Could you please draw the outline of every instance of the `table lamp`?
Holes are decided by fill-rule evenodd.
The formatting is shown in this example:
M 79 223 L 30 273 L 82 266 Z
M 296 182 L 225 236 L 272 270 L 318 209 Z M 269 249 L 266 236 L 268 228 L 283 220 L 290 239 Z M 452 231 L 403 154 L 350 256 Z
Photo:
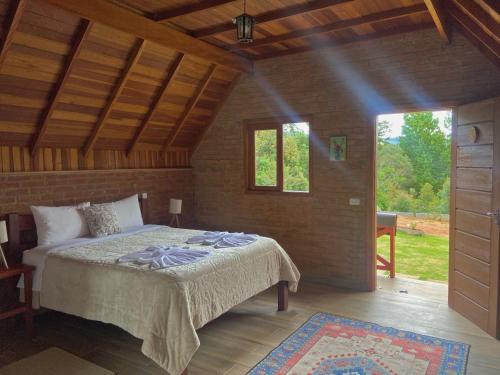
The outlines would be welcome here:
M 1 244 L 8 242 L 8 237 L 6 221 L 4 220 L 0 222 L 0 266 L 2 262 L 8 270 L 10 268 L 9 267 L 2 248 Z
M 169 211 L 172 216 L 171 222 L 170 225 L 173 226 L 175 222 L 178 228 L 180 225 L 179 217 L 181 213 L 182 205 L 182 200 L 180 199 L 170 199 L 170 207 Z

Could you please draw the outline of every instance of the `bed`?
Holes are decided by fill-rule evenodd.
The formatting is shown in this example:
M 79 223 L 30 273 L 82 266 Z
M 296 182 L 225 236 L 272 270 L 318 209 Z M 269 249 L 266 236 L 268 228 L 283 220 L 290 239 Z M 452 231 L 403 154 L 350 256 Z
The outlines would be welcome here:
M 119 257 L 152 245 L 161 244 L 185 245 L 186 239 L 203 232 L 156 225 L 147 225 L 130 229 L 123 233 L 101 238 L 80 238 L 52 246 L 35 246 L 34 221 L 31 215 L 10 214 L 9 220 L 10 251 L 23 252 L 24 261 L 37 267 L 33 279 L 33 289 L 39 297 L 39 306 L 85 318 L 113 324 L 143 340 L 142 352 L 170 374 L 175 375 L 186 373 L 187 366 L 200 344 L 196 331 L 207 323 L 239 304 L 274 285 L 278 284 L 278 310 L 282 311 L 287 309 L 288 290 L 296 291 L 300 275 L 296 267 L 286 253 L 275 240 L 262 236 L 252 244 L 240 247 L 218 249 L 210 248 L 211 255 L 195 263 L 155 270 L 132 263 L 116 263 Z

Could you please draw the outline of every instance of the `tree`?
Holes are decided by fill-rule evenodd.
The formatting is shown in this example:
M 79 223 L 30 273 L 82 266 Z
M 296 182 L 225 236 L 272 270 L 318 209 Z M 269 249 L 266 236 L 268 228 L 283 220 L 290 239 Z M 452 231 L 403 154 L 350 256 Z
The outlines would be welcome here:
M 284 189 L 288 191 L 309 191 L 309 135 L 295 124 L 291 123 L 283 126 L 284 158 Z
M 377 146 L 381 146 L 388 143 L 388 141 L 390 130 L 390 125 L 388 121 L 384 120 L 377 123 Z
M 400 146 L 403 151 L 409 158 L 412 164 L 415 175 L 415 187 L 419 192 L 427 182 L 435 188 L 441 187 L 449 175 L 450 167 L 450 138 L 440 128 L 438 124 L 438 119 L 434 118 L 432 112 L 420 112 L 416 113 L 409 113 L 404 115 L 404 123 L 400 140 Z
M 411 211 L 412 205 L 412 196 L 409 192 L 411 188 L 415 185 L 415 178 L 412 164 L 409 158 L 403 152 L 399 145 L 389 144 L 383 144 L 378 146 L 377 165 L 377 204 L 381 210 L 402 211 Z
M 416 207 L 419 212 L 434 213 L 438 213 L 439 211 L 440 201 L 434 190 L 434 187 L 429 183 L 425 183 L 422 187 L 418 196 L 418 201 L 417 199 Z
M 255 141 L 256 181 L 256 185 L 261 186 L 273 186 L 277 184 L 276 173 L 277 154 L 276 131 L 274 130 L 260 130 L 255 132 Z

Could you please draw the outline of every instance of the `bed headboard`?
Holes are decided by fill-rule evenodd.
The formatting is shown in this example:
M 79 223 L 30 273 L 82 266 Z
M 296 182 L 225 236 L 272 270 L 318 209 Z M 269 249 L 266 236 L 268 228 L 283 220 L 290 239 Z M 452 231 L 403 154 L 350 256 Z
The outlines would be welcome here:
M 9 242 L 9 259 L 15 263 L 20 263 L 22 258 L 22 252 L 36 246 L 37 244 L 36 225 L 32 214 L 23 214 L 14 213 L 7 215 L 7 219 Z M 148 202 L 147 198 L 144 198 L 139 195 L 139 201 L 142 217 L 145 224 L 148 224 Z

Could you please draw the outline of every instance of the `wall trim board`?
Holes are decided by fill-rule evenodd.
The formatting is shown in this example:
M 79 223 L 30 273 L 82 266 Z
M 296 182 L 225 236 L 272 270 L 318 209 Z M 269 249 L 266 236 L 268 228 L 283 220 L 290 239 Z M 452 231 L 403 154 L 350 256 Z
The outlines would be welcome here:
M 93 174 L 126 173 L 149 172 L 192 172 L 192 167 L 185 167 L 183 168 L 145 168 L 133 169 L 129 168 L 123 169 L 104 169 L 82 170 L 49 171 L 16 172 L 10 172 L 0 173 L 0 178 L 4 176 L 23 176 L 46 175 L 61 175 L 84 174 Z

